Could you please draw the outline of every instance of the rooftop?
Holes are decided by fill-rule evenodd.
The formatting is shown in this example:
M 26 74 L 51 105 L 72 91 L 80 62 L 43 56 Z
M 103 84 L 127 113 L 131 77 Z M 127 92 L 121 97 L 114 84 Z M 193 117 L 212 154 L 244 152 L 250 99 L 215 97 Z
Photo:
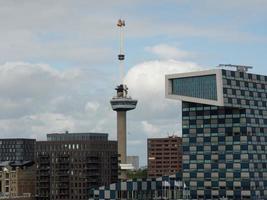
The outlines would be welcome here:
M 108 133 L 94 133 L 90 132 L 78 133 L 70 133 L 67 131 L 64 133 L 55 133 L 47 134 L 47 140 L 50 141 L 58 141 L 75 140 L 108 140 Z

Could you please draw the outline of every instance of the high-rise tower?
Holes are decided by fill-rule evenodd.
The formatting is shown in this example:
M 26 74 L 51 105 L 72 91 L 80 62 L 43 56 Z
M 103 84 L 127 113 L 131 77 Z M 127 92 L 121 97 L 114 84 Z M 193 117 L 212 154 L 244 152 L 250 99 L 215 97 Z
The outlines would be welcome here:
M 120 63 L 120 83 L 116 88 L 115 90 L 117 91 L 116 96 L 112 98 L 110 102 L 113 110 L 117 112 L 117 132 L 118 148 L 118 152 L 120 156 L 119 161 L 120 159 L 120 166 L 122 171 L 121 176 L 122 179 L 126 178 L 124 173 L 123 171 L 125 168 L 127 162 L 126 161 L 126 142 L 127 144 L 126 135 L 126 113 L 127 111 L 135 109 L 137 102 L 137 100 L 135 100 L 128 96 L 128 90 L 127 86 L 123 83 L 123 78 L 124 62 L 125 56 L 123 52 L 123 32 L 125 25 L 125 21 L 120 19 L 119 18 L 117 25 L 119 27 L 120 31 L 120 52 L 118 56 L 118 59 Z
M 252 67 L 236 65 L 237 71 L 221 69 L 216 69 L 186 73 L 166 75 L 166 98 L 177 99 L 182 100 L 182 121 L 183 163 L 182 176 L 185 183 L 190 191 L 191 199 L 230 199 L 234 200 L 239 199 L 267 199 L 267 76 L 249 73 L 246 70 Z M 219 65 L 222 66 L 232 67 L 234 65 Z

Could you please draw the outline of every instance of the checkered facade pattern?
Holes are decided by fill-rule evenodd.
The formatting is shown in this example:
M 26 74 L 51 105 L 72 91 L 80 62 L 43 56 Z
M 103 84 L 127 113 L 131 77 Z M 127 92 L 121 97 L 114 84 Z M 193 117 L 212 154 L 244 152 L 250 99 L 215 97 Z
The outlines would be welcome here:
M 229 199 L 267 199 L 267 92 L 267 76 L 253 74 L 235 71 L 221 69 L 214 73 L 200 77 L 195 75 L 191 77 L 191 86 L 197 86 L 199 90 L 192 89 L 190 92 L 190 97 L 195 97 L 195 101 L 185 101 L 182 97 L 183 160 L 183 181 L 187 184 L 190 189 L 190 194 L 193 199 L 207 199 L 227 197 Z M 198 103 L 198 98 L 217 100 L 219 96 L 218 85 L 222 88 L 222 105 L 218 105 L 205 103 Z M 182 91 L 184 96 L 186 92 L 179 88 L 184 86 L 180 84 L 178 89 L 172 91 L 177 91 L 177 95 Z M 218 73 L 221 78 L 221 82 L 218 82 Z M 201 84 L 204 91 L 206 92 L 201 93 Z M 195 80 L 198 84 L 193 84 Z
M 106 187 L 104 186 L 97 189 L 91 190 L 92 198 L 89 200 L 107 200 L 128 199 L 139 199 L 141 200 L 171 198 L 170 199 L 178 198 L 177 199 L 184 197 L 182 196 L 186 194 L 186 187 L 181 180 L 181 173 L 176 173 L 175 175 L 149 179 L 142 179 L 130 180 L 114 183 Z

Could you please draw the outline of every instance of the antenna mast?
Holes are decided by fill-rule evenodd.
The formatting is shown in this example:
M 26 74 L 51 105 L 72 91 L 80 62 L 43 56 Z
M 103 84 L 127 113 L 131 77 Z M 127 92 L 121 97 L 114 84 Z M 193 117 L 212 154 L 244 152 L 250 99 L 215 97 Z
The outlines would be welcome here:
M 226 64 L 220 64 L 216 67 L 228 67 L 237 68 L 235 69 L 239 72 L 247 72 L 248 70 L 254 68 L 252 66 L 240 65 Z
M 120 51 L 118 57 L 120 68 L 120 80 L 121 84 L 123 84 L 124 70 L 124 61 L 125 57 L 124 52 L 124 35 L 125 21 L 121 19 L 119 19 L 117 23 L 117 25 L 120 31 Z

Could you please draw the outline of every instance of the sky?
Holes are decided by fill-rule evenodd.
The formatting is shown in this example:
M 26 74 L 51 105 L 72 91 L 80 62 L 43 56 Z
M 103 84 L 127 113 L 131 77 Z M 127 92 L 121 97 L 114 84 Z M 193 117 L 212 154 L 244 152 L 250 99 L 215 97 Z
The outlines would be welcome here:
M 126 22 L 125 39 L 125 49 L 126 53 L 124 82 L 128 85 L 130 95 L 139 101 L 136 109 L 127 113 L 128 127 L 127 133 L 128 141 L 128 155 L 139 155 L 141 166 L 146 165 L 147 138 L 156 137 L 166 137 L 170 135 L 181 135 L 181 117 L 180 102 L 166 99 L 164 95 L 164 78 L 165 74 L 184 72 L 213 68 L 221 64 L 240 64 L 253 66 L 252 73 L 267 74 L 267 0 L 226 0 L 222 1 L 206 0 L 197 1 L 193 0 L 168 0 L 164 1 L 154 0 L 118 0 L 114 1 L 108 0 L 78 0 L 74 1 L 68 0 L 0 0 L 0 138 L 24 137 L 45 140 L 48 132 L 107 132 L 112 140 L 116 139 L 116 114 L 111 108 L 109 101 L 116 94 L 114 89 L 119 83 L 119 70 L 117 56 L 119 49 L 119 33 L 116 23 L 119 18 L 123 18 Z

